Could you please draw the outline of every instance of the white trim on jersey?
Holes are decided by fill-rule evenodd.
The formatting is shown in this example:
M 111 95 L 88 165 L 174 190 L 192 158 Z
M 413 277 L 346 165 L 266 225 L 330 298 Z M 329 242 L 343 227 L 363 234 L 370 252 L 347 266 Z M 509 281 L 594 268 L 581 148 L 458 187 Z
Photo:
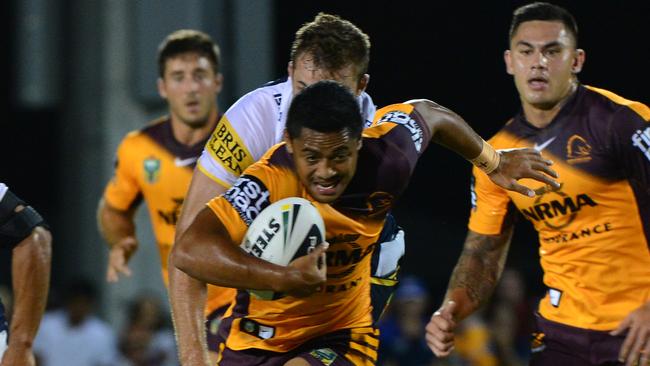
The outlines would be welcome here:
M 8 331 L 4 330 L 0 332 L 0 360 L 2 360 L 4 354 L 8 347 L 7 344 L 7 332 Z M 0 183 L 1 186 L 3 184 L 1 183 Z M 4 194 L 4 193 L 5 192 L 1 193 Z M 0 198 L 1 200 L 1 195 Z
M 8 190 L 8 188 L 4 183 L 0 183 L 0 201 L 2 200 L 5 194 Z
M 380 243 L 380 252 L 377 267 L 372 274 L 372 276 L 380 278 L 393 273 L 398 266 L 398 263 L 405 253 L 405 236 L 404 231 L 400 229 L 393 240 Z

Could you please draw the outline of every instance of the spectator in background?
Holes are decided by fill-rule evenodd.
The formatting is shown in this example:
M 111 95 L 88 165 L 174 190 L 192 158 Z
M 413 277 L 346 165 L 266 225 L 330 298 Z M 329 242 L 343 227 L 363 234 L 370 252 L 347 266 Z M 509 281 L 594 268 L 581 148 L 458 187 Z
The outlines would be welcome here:
M 422 336 L 427 321 L 429 297 L 427 290 L 423 283 L 417 276 L 405 276 L 398 286 L 386 317 L 379 323 L 380 335 L 379 364 L 385 366 L 403 365 L 418 366 L 429 366 L 433 364 L 435 358 L 428 348 L 425 340 Z
M 162 360 L 152 357 L 149 351 L 149 347 L 152 337 L 151 331 L 145 328 L 136 325 L 128 324 L 123 333 L 119 341 L 117 359 L 111 362 L 111 366 L 158 366 L 162 365 Z
M 526 290 L 524 280 L 520 272 L 513 269 L 505 269 L 494 296 L 486 310 L 493 348 L 501 366 L 518 366 L 527 364 L 530 355 L 529 348 L 531 329 L 530 325 L 533 320 L 532 313 L 533 307 L 526 297 Z
M 114 358 L 116 346 L 114 333 L 109 325 L 95 315 L 95 307 L 97 296 L 95 287 L 86 280 L 75 280 L 67 289 L 64 296 L 64 304 L 63 308 L 46 312 L 42 322 L 40 330 L 34 342 L 34 352 L 40 366 L 102 366 L 109 365 Z
M 463 323 L 456 337 L 456 352 L 447 360 L 436 359 L 427 346 L 426 340 L 422 337 L 428 320 L 428 311 L 430 297 L 424 283 L 416 276 L 407 276 L 399 284 L 385 320 L 380 323 L 380 351 L 379 365 L 389 366 L 500 366 L 490 346 L 491 335 L 486 322 L 480 314 L 476 314 Z
M 478 312 L 469 317 L 459 326 L 455 341 L 456 341 L 455 351 L 453 356 L 451 365 L 466 366 L 505 366 L 497 362 L 498 361 L 491 346 L 491 333 L 482 313 Z
M 167 321 L 167 317 L 158 298 L 145 295 L 137 298 L 129 305 L 128 320 L 119 342 L 119 348 L 120 354 L 114 366 L 171 366 L 178 365 L 174 336 L 170 325 Z

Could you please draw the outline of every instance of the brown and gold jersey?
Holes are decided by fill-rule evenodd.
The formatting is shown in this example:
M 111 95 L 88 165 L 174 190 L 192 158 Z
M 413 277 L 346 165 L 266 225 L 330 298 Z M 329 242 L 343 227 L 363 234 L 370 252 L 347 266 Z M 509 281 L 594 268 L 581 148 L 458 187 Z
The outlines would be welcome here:
M 482 234 L 497 234 L 513 204 L 524 217 L 532 222 L 539 234 L 539 250 L 545 283 L 549 290 L 539 307 L 540 314 L 550 320 L 577 327 L 596 330 L 612 330 L 633 310 L 650 300 L 650 122 L 650 109 L 641 103 L 629 101 L 608 91 L 581 85 L 552 122 L 542 130 L 531 126 L 520 113 L 489 141 L 496 148 L 533 147 L 555 162 L 554 168 L 559 174 L 560 187 L 533 198 L 506 192 L 492 183 L 484 174 L 474 170 L 473 203 L 469 226 L 472 231 Z M 523 180 L 527 185 L 540 187 L 538 183 Z
M 210 201 L 208 205 L 225 225 L 234 243 L 241 242 L 250 224 L 261 211 L 271 203 L 287 197 L 302 197 L 314 203 L 323 217 L 326 229 L 326 239 L 330 244 L 327 254 L 327 281 L 322 291 L 307 298 L 286 297 L 269 302 L 252 297 L 245 291 L 239 291 L 235 302 L 227 312 L 221 328 L 228 348 L 235 350 L 256 348 L 280 352 L 288 351 L 310 339 L 339 329 L 366 328 L 372 325 L 369 287 L 371 254 L 381 232 L 387 212 L 406 187 L 419 156 L 429 142 L 429 131 L 422 123 L 411 105 L 399 104 L 389 106 L 377 112 L 374 126 L 365 130 L 356 173 L 341 197 L 331 204 L 318 203 L 306 192 L 293 170 L 293 161 L 284 144 L 275 145 L 261 160 L 251 165 L 225 194 Z
M 184 198 L 186 194 L 197 159 L 200 155 L 205 142 L 204 140 L 190 147 L 181 144 L 174 138 L 170 120 L 162 117 L 143 129 L 129 133 L 123 140 L 117 150 L 115 173 L 105 190 L 104 198 L 109 205 L 121 210 L 126 210 L 140 203 L 142 199 L 146 201 L 159 250 L 164 284 L 168 285 L 167 259 L 174 240 L 175 227 Z M 210 291 L 207 310 L 211 311 L 230 302 L 234 296 L 234 290 L 213 287 Z

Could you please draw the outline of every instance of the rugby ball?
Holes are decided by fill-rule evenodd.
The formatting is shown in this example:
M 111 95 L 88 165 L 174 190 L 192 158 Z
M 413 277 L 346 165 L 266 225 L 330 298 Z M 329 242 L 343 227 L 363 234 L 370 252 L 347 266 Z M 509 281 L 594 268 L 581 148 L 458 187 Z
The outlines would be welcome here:
M 241 244 L 241 248 L 249 254 L 275 264 L 285 266 L 295 259 L 311 252 L 314 248 L 325 240 L 325 228 L 323 220 L 316 207 L 306 199 L 295 197 L 290 197 L 275 202 L 264 209 L 260 213 L 253 221 L 249 227 Z M 254 290 L 248 291 L 258 298 L 268 300 L 277 299 L 283 296 L 272 291 Z

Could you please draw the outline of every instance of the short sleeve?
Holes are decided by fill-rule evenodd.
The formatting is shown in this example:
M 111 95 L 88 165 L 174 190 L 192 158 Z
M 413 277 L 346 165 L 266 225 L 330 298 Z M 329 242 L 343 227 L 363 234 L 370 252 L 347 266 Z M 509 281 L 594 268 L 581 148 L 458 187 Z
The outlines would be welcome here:
M 630 182 L 633 187 L 639 192 L 645 191 L 646 197 L 650 197 L 650 162 L 650 124 L 648 121 L 650 118 L 650 108 L 640 103 L 635 102 L 630 106 L 623 106 L 614 115 L 610 123 L 609 129 L 612 140 L 610 143 L 613 148 L 613 153 L 623 170 L 623 174 Z
M 235 182 L 224 194 L 209 201 L 207 205 L 221 221 L 228 232 L 233 242 L 238 243 L 242 241 L 249 226 L 262 210 L 270 205 L 272 200 L 271 193 L 272 186 L 269 173 L 260 161 L 250 167 L 243 175 L 238 178 Z
M 136 177 L 135 148 L 128 136 L 122 142 L 118 148 L 116 156 L 114 174 L 105 189 L 104 194 L 104 198 L 108 204 L 120 210 L 126 210 L 139 201 L 141 197 L 141 192 L 139 184 Z
M 394 104 L 379 109 L 376 113 L 371 127 L 364 131 L 364 136 L 375 137 L 386 136 L 386 138 L 403 147 L 407 150 L 413 150 L 418 157 L 426 150 L 431 138 L 431 133 L 423 118 L 415 109 L 413 105 L 409 104 Z
M 480 234 L 489 235 L 496 235 L 501 233 L 503 224 L 508 214 L 508 208 L 510 199 L 506 191 L 494 184 L 485 173 L 474 167 L 472 171 L 471 192 L 472 207 L 468 226 L 470 230 Z
M 263 89 L 258 89 L 241 98 L 230 108 L 226 112 L 220 120 L 209 138 L 198 162 L 198 167 L 204 174 L 225 187 L 231 186 L 246 168 L 262 157 L 264 153 L 276 143 L 276 130 L 278 122 L 279 106 L 274 99 L 272 93 L 268 92 Z

